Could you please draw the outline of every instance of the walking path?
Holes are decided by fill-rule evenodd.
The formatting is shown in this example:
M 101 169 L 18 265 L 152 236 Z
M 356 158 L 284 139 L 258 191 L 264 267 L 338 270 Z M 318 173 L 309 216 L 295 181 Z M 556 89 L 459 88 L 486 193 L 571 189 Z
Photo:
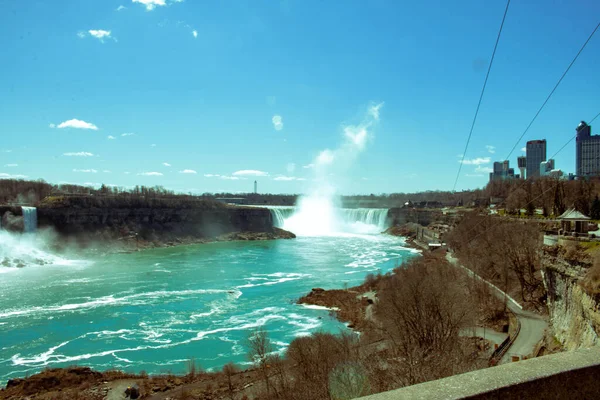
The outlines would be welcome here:
M 496 331 L 490 328 L 476 327 L 472 327 L 463 329 L 459 333 L 459 335 L 465 337 L 480 337 L 485 339 L 499 346 L 508 336 L 506 333 Z
M 505 354 L 500 363 L 511 362 L 512 356 L 517 356 L 521 358 L 525 356 L 529 356 L 544 336 L 544 332 L 548 325 L 546 320 L 542 316 L 526 310 L 515 300 L 492 283 L 484 279 L 476 273 L 460 264 L 457 259 L 447 252 L 446 259 L 453 265 L 462 268 L 467 271 L 469 275 L 484 282 L 492 288 L 495 295 L 503 301 L 506 299 L 507 306 L 515 315 L 521 325 L 520 331 L 512 345 Z

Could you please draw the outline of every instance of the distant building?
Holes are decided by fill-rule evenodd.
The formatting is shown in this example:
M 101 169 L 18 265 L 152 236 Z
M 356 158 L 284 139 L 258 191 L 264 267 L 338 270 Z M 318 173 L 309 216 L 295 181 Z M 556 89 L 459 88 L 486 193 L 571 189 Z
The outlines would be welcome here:
M 558 169 L 553 169 L 553 170 L 549 172 L 548 176 L 555 178 L 562 178 L 563 176 L 564 175 L 562 170 Z
M 581 122 L 576 129 L 577 133 L 576 140 L 576 175 L 580 177 L 600 175 L 600 135 L 591 135 L 591 126 L 584 121 Z
M 532 140 L 527 142 L 526 149 L 526 169 L 527 179 L 539 177 L 540 175 L 540 165 L 542 161 L 546 161 L 546 140 L 545 139 L 541 140 Z
M 254 194 L 257 194 L 257 182 L 255 179 L 254 184 Z
M 521 156 L 517 158 L 518 166 L 518 167 L 520 171 L 520 175 L 521 179 L 525 179 L 526 167 L 526 158 L 525 156 Z
M 540 162 L 540 166 L 539 175 L 542 176 L 549 176 L 552 171 L 554 170 L 554 160 L 552 159 L 548 159 L 550 160 Z
M 490 181 L 510 179 L 514 178 L 514 169 L 509 167 L 509 162 L 510 161 L 506 160 L 501 162 L 494 162 L 493 167 L 493 172 L 490 173 Z

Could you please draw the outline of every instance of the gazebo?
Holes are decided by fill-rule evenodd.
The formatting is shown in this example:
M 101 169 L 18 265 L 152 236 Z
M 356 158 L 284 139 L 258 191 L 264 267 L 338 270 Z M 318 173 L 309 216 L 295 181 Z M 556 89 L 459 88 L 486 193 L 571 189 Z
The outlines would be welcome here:
M 558 219 L 561 224 L 561 229 L 564 234 L 571 232 L 582 234 L 587 234 L 588 230 L 588 222 L 591 218 L 586 216 L 580 212 L 573 209 L 569 209 L 561 215 Z

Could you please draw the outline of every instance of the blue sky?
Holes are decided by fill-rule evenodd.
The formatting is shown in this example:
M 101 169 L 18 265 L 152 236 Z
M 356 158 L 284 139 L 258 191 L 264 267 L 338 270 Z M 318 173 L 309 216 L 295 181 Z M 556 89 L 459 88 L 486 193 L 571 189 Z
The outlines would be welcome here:
M 502 1 L 310 1 L 89 0 L 33 1 L 3 0 L 0 4 L 0 176 L 20 176 L 52 182 L 103 183 L 121 186 L 158 185 L 184 192 L 251 191 L 254 179 L 258 179 L 260 192 L 297 193 L 308 191 L 319 174 L 311 166 L 324 150 L 345 151 L 348 127 L 367 127 L 365 140 L 347 160 L 325 174 L 340 193 L 380 193 L 452 189 L 470 125 L 506 3 Z M 457 189 L 484 187 L 492 161 L 504 159 L 572 58 L 600 20 L 599 1 L 512 1 L 466 159 L 482 162 L 463 166 Z M 532 139 L 547 139 L 549 157 L 574 135 L 578 121 L 592 119 L 600 110 L 600 33 L 596 34 L 517 149 Z M 573 172 L 575 147 L 573 142 L 557 156 L 556 167 Z M 378 119 L 369 112 L 378 105 Z M 519 150 L 509 160 L 515 165 Z

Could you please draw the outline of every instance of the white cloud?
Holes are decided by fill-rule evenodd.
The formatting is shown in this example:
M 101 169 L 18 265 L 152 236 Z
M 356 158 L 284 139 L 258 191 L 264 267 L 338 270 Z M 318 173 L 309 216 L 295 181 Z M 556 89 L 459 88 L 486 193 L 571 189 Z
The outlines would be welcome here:
M 6 164 L 5 167 L 18 167 L 18 164 Z
M 100 29 L 98 30 L 90 30 L 88 31 L 91 36 L 98 39 L 102 42 L 106 39 L 111 37 L 111 31 L 109 31 Z
M 494 154 L 495 152 L 495 146 L 490 145 L 486 145 L 485 147 L 490 154 Z
M 493 168 L 489 167 L 483 167 L 480 165 L 479 164 L 475 170 L 476 172 L 485 173 L 489 173 L 493 172 Z
M 334 155 L 332 151 L 328 149 L 327 149 L 320 152 L 316 159 L 316 163 L 320 165 L 325 165 L 330 164 L 332 163 L 334 159 Z
M 28 177 L 25 175 L 18 175 L 20 174 L 15 175 L 6 173 L 0 173 L 0 178 L 13 179 L 24 179 Z
M 185 169 L 181 171 L 179 171 L 179 173 L 186 174 L 197 174 L 197 171 L 189 169 Z
M 521 148 L 522 153 L 523 152 L 526 152 L 526 146 L 525 146 Z
M 108 138 L 106 139 L 113 140 L 116 138 L 114 136 L 110 135 L 106 137 Z
M 148 11 L 154 10 L 153 9 L 157 6 L 165 6 L 166 4 L 165 0 L 132 0 L 133 3 L 139 3 L 145 6 Z
M 282 116 L 278 115 L 274 115 L 272 118 L 272 122 L 275 130 L 280 131 L 283 129 L 283 123 Z
M 489 157 L 477 157 L 479 158 L 470 159 L 458 160 L 459 164 L 462 161 L 463 164 L 468 165 L 477 165 L 486 164 L 491 162 L 491 158 Z
M 60 129 L 66 128 L 85 129 L 98 130 L 97 126 L 91 123 L 82 120 L 74 119 L 70 119 L 72 120 L 65 121 L 61 123 L 56 127 Z M 51 126 L 53 125 L 52 123 Z
M 126 7 L 122 5 L 121 5 L 115 10 L 117 11 L 121 11 L 127 8 L 128 7 Z
M 66 152 L 68 153 L 63 153 L 64 156 L 68 156 L 83 157 L 90 157 L 94 156 L 94 154 L 89 152 Z
M 220 176 L 220 179 L 229 180 L 234 180 L 247 179 L 245 178 L 240 178 L 236 176 Z
M 238 176 L 268 176 L 268 173 L 263 171 L 255 170 L 240 170 L 235 172 L 231 175 Z
M 106 173 L 111 173 L 111 171 L 109 170 L 104 170 L 101 172 Z
M 198 31 L 194 29 L 192 32 L 192 34 L 194 37 L 195 38 L 199 37 L 198 36 Z
M 159 172 L 142 172 L 144 173 L 139 173 L 136 175 L 145 176 L 163 176 L 163 174 Z
M 154 144 L 151 144 L 150 147 L 155 147 L 158 145 Z
M 467 177 L 482 177 L 485 175 L 481 174 L 468 174 L 468 173 L 464 175 Z
M 167 167 L 171 167 L 171 164 L 164 162 L 161 164 Z
M 278 181 L 304 181 L 307 179 L 303 178 L 299 178 L 291 176 L 288 176 L 281 175 L 274 177 L 273 180 Z
M 121 135 L 122 137 L 131 136 L 135 135 L 135 133 L 122 133 Z
M 314 164 L 313 163 L 303 166 L 304 169 L 307 169 L 314 168 Z
M 128 172 L 124 172 L 124 174 L 128 175 L 131 173 L 127 171 Z
M 94 169 L 73 169 L 73 172 L 90 173 L 97 173 L 98 171 Z
M 86 37 L 86 33 L 83 31 L 79 31 L 77 34 L 78 37 L 83 39 L 84 38 Z
M 292 173 L 294 172 L 296 168 L 296 164 L 294 163 L 288 163 L 286 167 L 286 169 L 288 173 Z
M 370 106 L 368 110 L 368 114 L 376 121 L 380 120 L 379 119 L 379 114 L 380 114 L 379 110 L 383 107 L 384 103 L 385 102 L 381 102 L 381 103 L 374 105 Z
M 57 126 L 53 123 L 50 123 L 49 126 L 50 128 L 54 128 Z
M 210 178 L 215 177 L 220 177 L 220 175 L 218 174 L 204 174 L 204 177 Z

